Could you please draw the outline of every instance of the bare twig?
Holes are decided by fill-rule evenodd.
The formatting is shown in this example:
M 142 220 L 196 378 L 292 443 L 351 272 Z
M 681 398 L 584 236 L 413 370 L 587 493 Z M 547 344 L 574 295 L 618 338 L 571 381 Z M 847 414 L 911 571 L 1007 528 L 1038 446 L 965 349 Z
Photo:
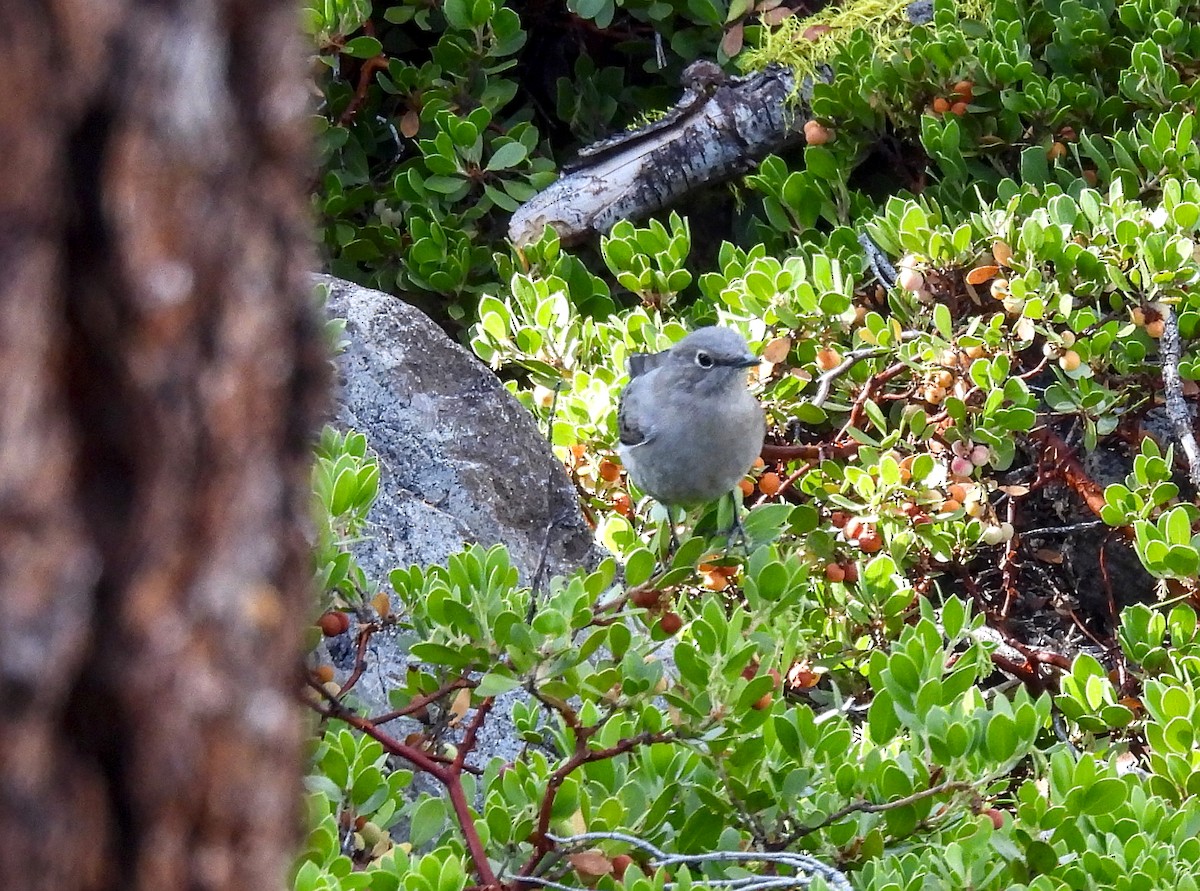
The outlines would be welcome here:
M 847 353 L 839 364 L 819 376 L 817 393 L 809 403 L 819 407 L 828 399 L 833 383 L 861 360 L 884 356 L 891 353 L 891 349 L 884 347 L 864 347 Z M 919 332 L 904 332 L 901 336 L 902 341 L 912 340 L 919 336 Z
M 811 881 L 811 875 L 820 875 L 830 887 L 844 891 L 851 891 L 851 885 L 841 872 L 810 856 L 793 852 L 775 851 L 721 851 L 702 854 L 670 854 L 641 838 L 618 832 L 591 832 L 567 837 L 547 836 L 557 845 L 584 845 L 599 841 L 618 841 L 640 849 L 652 855 L 652 867 L 720 862 L 733 863 L 768 863 L 792 867 L 799 872 L 808 872 L 810 876 L 765 876 L 739 877 L 735 879 L 694 878 L 690 884 L 707 888 L 737 888 L 747 891 L 754 889 L 798 887 L 807 887 Z M 537 882 L 551 887 L 562 887 L 545 881 Z M 677 883 L 668 883 L 663 887 L 674 888 Z
M 1183 395 L 1183 387 L 1179 369 L 1182 349 L 1177 317 L 1169 304 L 1157 304 L 1164 326 L 1160 344 L 1160 353 L 1167 411 L 1187 461 L 1189 479 L 1194 487 L 1200 491 L 1200 447 L 1197 443 L 1190 411 Z
M 366 660 L 366 652 L 371 636 L 380 628 L 374 622 L 361 626 L 357 637 L 355 663 L 351 673 L 342 685 L 337 698 L 342 699 L 354 687 L 365 671 L 367 665 Z
M 828 815 L 824 820 L 812 826 L 799 827 L 788 835 L 783 841 L 777 843 L 779 847 L 786 847 L 807 835 L 833 824 L 853 813 L 879 813 L 907 806 L 928 798 L 947 793 L 968 792 L 977 797 L 976 784 L 964 781 L 948 781 L 898 799 L 880 803 L 872 803 L 862 799 L 850 803 Z
M 445 684 L 437 690 L 425 695 L 414 698 L 407 706 L 378 716 L 367 719 L 374 725 L 381 725 L 400 718 L 414 715 L 429 705 L 455 690 L 465 688 L 473 688 L 477 686 L 477 682 L 465 677 L 461 677 Z
M 553 841 L 549 833 L 552 811 L 559 789 L 568 776 L 587 763 L 610 759 L 630 751 L 639 746 L 672 741 L 677 738 L 673 731 L 659 732 L 644 732 L 621 740 L 612 746 L 602 749 L 588 749 L 588 740 L 598 727 L 576 729 L 576 751 L 550 775 L 539 811 L 537 824 L 530 838 L 534 846 L 534 852 L 520 872 L 522 879 L 534 875 L 540 860 L 552 849 Z
M 897 272 L 887 256 L 877 244 L 864 232 L 857 233 L 857 239 L 864 252 L 869 265 L 879 283 L 887 289 L 891 289 L 895 284 L 897 277 Z

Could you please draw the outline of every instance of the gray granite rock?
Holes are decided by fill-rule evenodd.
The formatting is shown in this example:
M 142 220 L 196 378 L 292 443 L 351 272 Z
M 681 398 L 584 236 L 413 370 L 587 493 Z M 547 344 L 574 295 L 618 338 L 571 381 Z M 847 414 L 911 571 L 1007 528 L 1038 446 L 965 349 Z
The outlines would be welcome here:
M 328 315 L 345 319 L 347 348 L 337 359 L 339 378 L 337 423 L 365 434 L 381 463 L 380 496 L 370 516 L 370 538 L 355 553 L 369 577 L 382 578 L 396 566 L 438 564 L 469 543 L 505 544 L 524 582 L 531 582 L 545 553 L 545 575 L 566 574 L 582 566 L 594 566 L 603 557 L 583 517 L 573 485 L 528 412 L 505 389 L 492 372 L 418 310 L 393 296 L 327 276 L 317 277 L 329 287 Z
M 443 332 L 423 313 L 393 296 L 328 276 L 316 277 L 329 288 L 327 315 L 345 320 L 346 349 L 336 358 L 339 378 L 336 424 L 363 433 L 380 460 L 379 497 L 369 516 L 370 528 L 353 550 L 368 579 L 386 587 L 388 573 L 398 566 L 438 564 L 470 543 L 505 544 L 524 584 L 533 583 L 541 565 L 544 580 L 597 564 L 604 557 L 582 515 L 574 487 L 529 413 L 516 401 L 488 368 Z M 411 638 L 402 633 L 379 633 L 372 638 L 367 669 L 353 694 L 368 713 L 388 711 L 387 691 L 403 682 Z M 483 729 L 473 762 L 483 764 L 493 757 L 514 758 L 521 747 L 510 721 L 511 699 L 524 693 L 518 690 L 499 699 Z M 354 665 L 353 642 L 348 634 L 325 642 L 328 655 L 343 678 Z M 400 722 L 388 726 L 395 732 L 416 727 Z

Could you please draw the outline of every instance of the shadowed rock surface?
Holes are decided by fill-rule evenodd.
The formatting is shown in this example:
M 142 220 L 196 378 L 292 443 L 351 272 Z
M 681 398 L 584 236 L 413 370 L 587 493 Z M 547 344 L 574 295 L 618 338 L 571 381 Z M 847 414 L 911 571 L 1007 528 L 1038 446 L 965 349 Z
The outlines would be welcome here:
M 328 286 L 327 316 L 346 319 L 346 348 L 338 357 L 337 425 L 363 433 L 380 459 L 379 497 L 369 516 L 370 527 L 353 552 L 369 578 L 387 590 L 387 574 L 397 566 L 439 564 L 471 542 L 506 545 L 524 584 L 533 583 L 544 556 L 543 582 L 583 567 L 593 568 L 604 557 L 582 515 L 574 487 L 532 417 L 485 366 L 422 313 L 394 296 L 328 276 L 316 277 Z M 367 657 L 368 667 L 353 694 L 370 714 L 388 710 L 387 690 L 403 683 L 412 638 L 382 631 L 372 637 Z M 522 744 L 510 721 L 512 699 L 526 696 L 522 690 L 503 695 L 481 730 L 472 763 L 485 764 L 492 756 L 514 759 Z M 325 641 L 331 660 L 343 678 L 354 665 L 354 642 L 350 633 Z M 391 730 L 417 729 L 415 722 L 396 722 Z
M 370 578 L 381 579 L 396 566 L 438 564 L 470 542 L 506 545 L 524 583 L 532 582 L 545 552 L 545 578 L 596 564 L 602 556 L 583 517 L 573 485 L 529 413 L 507 392 L 492 372 L 418 310 L 395 297 L 328 276 L 317 277 L 329 286 L 328 316 L 345 318 L 347 347 L 337 359 L 339 381 L 337 424 L 363 432 L 381 460 L 380 496 L 370 516 L 370 537 L 355 553 Z

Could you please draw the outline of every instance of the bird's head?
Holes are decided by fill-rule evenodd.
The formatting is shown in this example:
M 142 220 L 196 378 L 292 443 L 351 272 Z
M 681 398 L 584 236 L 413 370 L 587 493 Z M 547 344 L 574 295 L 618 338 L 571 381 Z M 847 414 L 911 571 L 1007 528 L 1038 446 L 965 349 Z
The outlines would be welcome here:
M 760 359 L 750 352 L 743 337 L 733 329 L 716 326 L 711 326 L 696 330 L 668 350 L 668 360 L 676 374 L 694 387 L 704 390 L 718 390 L 725 387 L 745 385 L 747 370 L 759 364 Z

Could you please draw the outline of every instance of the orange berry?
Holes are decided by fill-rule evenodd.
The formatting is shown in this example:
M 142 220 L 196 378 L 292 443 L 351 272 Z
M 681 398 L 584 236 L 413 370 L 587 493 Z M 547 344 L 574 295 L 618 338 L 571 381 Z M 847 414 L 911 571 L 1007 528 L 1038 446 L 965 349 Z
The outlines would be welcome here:
M 622 880 L 627 870 L 634 862 L 631 856 L 627 854 L 618 854 L 612 858 L 611 862 L 612 866 L 612 874 L 617 880 Z
M 1147 323 L 1145 311 L 1142 307 L 1133 307 L 1130 311 L 1131 321 L 1138 327 L 1144 327 Z
M 842 582 L 846 577 L 846 573 L 843 567 L 839 564 L 835 562 L 826 565 L 824 571 L 827 580 L 834 582 Z
M 322 684 L 328 683 L 334 679 L 334 670 L 331 665 L 323 664 L 318 666 L 314 671 L 314 675 L 317 681 Z
M 767 472 L 762 475 L 758 484 L 759 489 L 764 495 L 771 496 L 775 494 L 780 490 L 782 483 L 779 474 L 772 472 Z
M 1152 321 L 1147 321 L 1145 328 L 1146 333 L 1152 338 L 1157 339 L 1162 337 L 1165 327 L 1164 321 L 1160 318 Z
M 620 477 L 621 467 L 617 464 L 607 459 L 601 461 L 598 468 L 599 476 L 605 481 L 611 483 L 617 481 Z
M 834 510 L 830 516 L 830 523 L 836 528 L 841 528 L 845 527 L 850 517 L 843 511 L 839 510 Z
M 1003 816 L 1001 812 L 994 808 L 989 808 L 983 812 L 991 821 L 994 829 L 998 830 L 1003 827 Z
M 762 469 L 765 465 L 765 460 L 760 456 L 756 457 L 752 465 L 753 469 Z
M 936 114 L 944 114 L 950 110 L 951 106 L 947 99 L 939 97 L 933 100 L 932 109 Z
M 1062 142 L 1054 141 L 1045 153 L 1049 161 L 1054 161 L 1064 157 L 1067 153 L 1067 148 Z
M 1097 185 L 1098 177 L 1096 170 L 1090 169 L 1084 169 L 1082 172 L 1082 177 L 1089 186 L 1094 187 Z
M 823 145 L 831 141 L 833 137 L 833 132 L 828 128 L 816 120 L 808 120 L 803 127 L 806 143 L 810 145 Z
M 581 443 L 575 443 L 570 448 L 571 454 L 577 463 L 583 459 L 586 453 L 586 447 Z
M 859 575 L 857 563 L 849 561 L 842 565 L 845 572 L 845 580 L 847 584 L 852 584 L 858 581 Z
M 752 704 L 752 709 L 760 711 L 769 708 L 773 701 L 773 693 L 768 691 Z
M 883 543 L 881 536 L 876 531 L 872 531 L 863 535 L 858 538 L 858 547 L 865 553 L 875 553 L 882 549 Z
M 953 86 L 952 91 L 964 101 L 969 102 L 973 99 L 973 82 L 964 79 L 959 81 Z
M 957 116 L 964 116 L 968 110 L 968 103 L 964 101 L 960 101 L 952 104 L 950 110 L 951 113 Z
M 841 363 L 842 359 L 840 354 L 837 350 L 830 348 L 826 348 L 817 352 L 815 360 L 817 365 L 822 371 L 829 371 L 835 368 Z
M 955 483 L 947 487 L 947 494 L 949 498 L 959 502 L 964 502 L 967 497 L 967 488 L 963 485 L 959 483 Z
M 848 520 L 845 524 L 843 530 L 844 535 L 847 540 L 855 540 L 872 531 L 870 525 L 861 518 L 855 517 Z
M 719 591 L 725 590 L 728 586 L 728 579 L 724 574 L 716 571 L 703 573 L 702 584 L 710 590 Z
M 631 515 L 633 511 L 632 501 L 627 492 L 618 492 L 613 495 L 612 503 L 614 510 L 618 513 L 627 517 Z
M 961 508 L 961 503 L 955 499 L 949 498 L 944 500 L 939 510 L 944 513 L 948 513 L 956 511 Z
M 755 488 L 753 482 L 747 479 L 743 479 L 738 484 L 743 496 L 749 498 L 753 493 Z
M 1061 368 L 1068 373 L 1074 371 L 1080 367 L 1081 363 L 1081 358 L 1077 352 L 1073 350 L 1068 350 L 1059 357 L 1058 362 Z
M 317 623 L 325 637 L 334 637 L 346 632 L 349 629 L 350 623 L 349 617 L 344 612 L 338 611 L 328 611 L 321 616 Z
M 643 588 L 635 591 L 630 599 L 636 607 L 651 609 L 659 605 L 661 597 L 661 591 L 651 588 Z
M 681 617 L 676 613 L 672 612 L 668 612 L 663 614 L 658 623 L 659 627 L 666 635 L 671 636 L 675 635 L 681 628 L 683 623 Z

